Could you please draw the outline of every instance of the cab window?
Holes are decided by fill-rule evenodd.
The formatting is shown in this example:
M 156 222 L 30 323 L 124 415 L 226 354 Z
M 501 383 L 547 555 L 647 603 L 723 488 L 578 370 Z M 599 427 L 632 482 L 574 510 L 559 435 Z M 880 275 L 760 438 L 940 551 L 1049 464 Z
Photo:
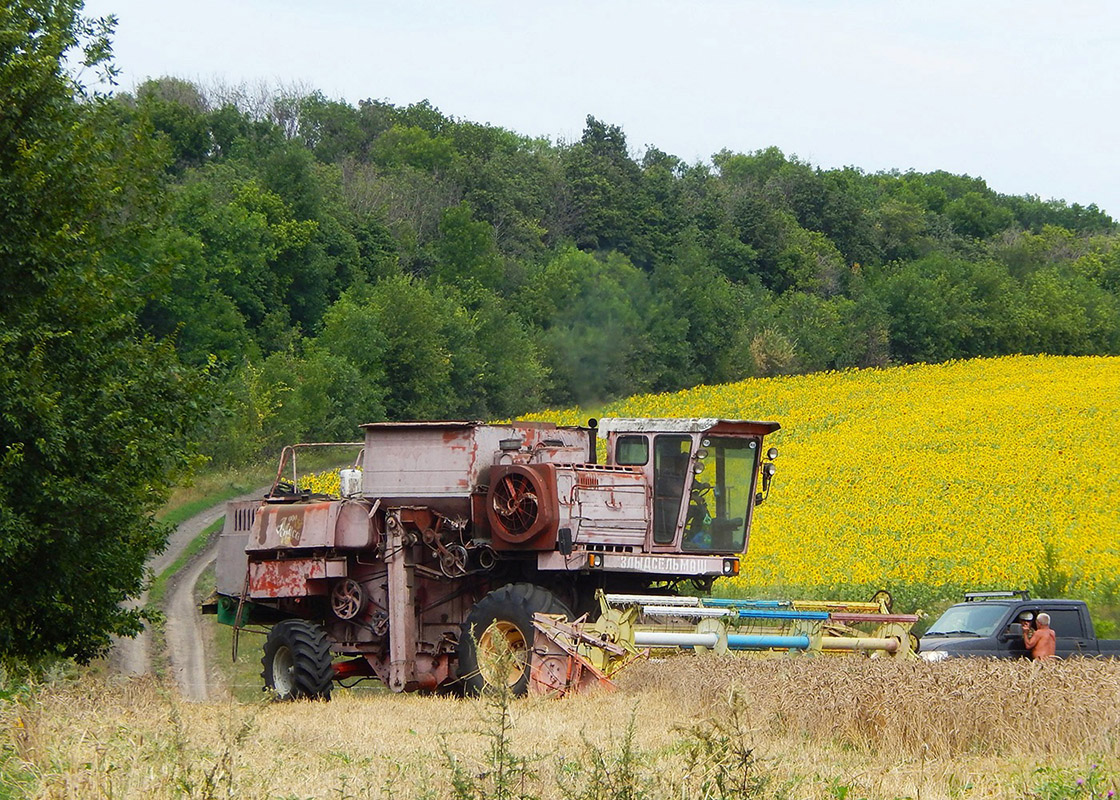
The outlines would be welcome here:
M 624 466 L 643 466 L 647 464 L 649 459 L 649 442 L 645 436 L 632 435 L 618 436 L 616 446 L 615 463 Z
M 745 546 L 746 522 L 749 515 L 754 478 L 758 467 L 758 442 L 754 439 L 726 437 L 705 437 L 697 454 L 697 470 L 690 483 L 690 501 L 681 549 L 726 553 L 741 552 Z

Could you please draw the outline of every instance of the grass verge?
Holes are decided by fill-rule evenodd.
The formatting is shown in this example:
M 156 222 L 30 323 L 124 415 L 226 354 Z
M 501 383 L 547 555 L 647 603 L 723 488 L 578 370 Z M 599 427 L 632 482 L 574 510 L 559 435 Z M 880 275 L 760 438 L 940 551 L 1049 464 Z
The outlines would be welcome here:
M 239 702 L 248 703 L 259 701 L 262 696 L 262 684 L 260 657 L 264 639 L 259 633 L 249 630 L 242 630 L 239 638 L 237 658 L 233 658 L 234 631 L 231 626 L 220 624 L 215 616 L 205 616 L 202 621 L 204 636 L 206 640 L 211 662 L 216 665 L 226 688 L 232 697 Z M 198 585 L 200 594 L 207 596 L 215 587 L 215 574 L 212 568 L 203 572 Z
M 157 517 L 163 522 L 176 526 L 202 511 L 264 485 L 270 485 L 275 476 L 275 465 L 260 464 L 242 468 L 217 472 L 201 472 L 189 484 L 175 489 Z
M 180 554 L 160 575 L 156 576 L 149 591 L 149 606 L 153 608 L 161 608 L 170 580 L 208 546 L 212 540 L 221 530 L 224 523 L 224 516 L 202 530 L 184 549 Z

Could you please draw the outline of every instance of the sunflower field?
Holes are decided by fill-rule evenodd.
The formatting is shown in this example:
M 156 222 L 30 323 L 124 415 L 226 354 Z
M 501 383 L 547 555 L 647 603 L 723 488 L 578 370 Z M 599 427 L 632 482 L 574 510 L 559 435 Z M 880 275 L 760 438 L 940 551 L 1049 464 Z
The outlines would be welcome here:
M 657 395 L 635 396 L 597 410 L 600 416 L 745 418 L 780 421 L 783 429 L 767 440 L 779 448 L 778 471 L 770 498 L 758 509 L 741 575 L 716 590 L 756 594 L 798 594 L 856 599 L 886 587 L 910 606 L 956 600 L 965 589 L 1028 589 L 1037 595 L 1069 594 L 1115 603 L 1120 582 L 1120 357 L 1011 357 L 759 379 Z M 575 408 L 531 417 L 572 424 L 589 416 Z

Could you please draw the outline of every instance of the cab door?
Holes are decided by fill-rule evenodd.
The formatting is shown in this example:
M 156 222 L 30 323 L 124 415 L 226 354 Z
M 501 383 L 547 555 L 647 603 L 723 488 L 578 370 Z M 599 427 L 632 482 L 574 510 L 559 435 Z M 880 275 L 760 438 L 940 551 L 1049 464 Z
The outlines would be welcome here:
M 1039 609 L 1021 608 L 1018 612 L 1011 615 L 1004 623 L 997 636 L 996 646 L 997 650 L 996 655 L 1003 658 L 1030 658 L 1030 653 L 1023 641 L 1021 622 L 1026 614 L 1033 620 Z
M 677 534 L 680 528 L 686 486 L 691 485 L 691 474 L 689 470 L 693 441 L 690 435 L 662 434 L 654 436 L 653 513 L 653 548 L 669 550 L 678 548 Z

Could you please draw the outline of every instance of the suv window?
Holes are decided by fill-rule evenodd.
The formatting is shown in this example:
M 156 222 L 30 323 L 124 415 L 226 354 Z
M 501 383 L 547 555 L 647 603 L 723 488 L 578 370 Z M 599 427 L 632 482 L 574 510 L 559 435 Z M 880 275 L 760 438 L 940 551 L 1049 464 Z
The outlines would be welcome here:
M 970 602 L 952 606 L 927 630 L 926 635 L 942 635 L 946 636 L 969 635 L 984 637 L 994 635 L 1000 622 L 1008 611 L 1008 606 L 999 603 L 983 602 Z
M 1044 609 L 1051 617 L 1050 624 L 1057 638 L 1077 638 L 1082 637 L 1084 633 L 1077 608 L 1065 607 Z

